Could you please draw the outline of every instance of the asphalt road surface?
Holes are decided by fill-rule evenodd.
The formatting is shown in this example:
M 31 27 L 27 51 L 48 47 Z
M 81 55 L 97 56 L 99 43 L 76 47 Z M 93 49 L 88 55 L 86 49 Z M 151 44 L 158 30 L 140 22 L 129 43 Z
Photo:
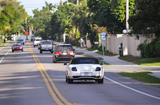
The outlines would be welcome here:
M 52 54 L 49 52 L 45 52 L 42 54 L 40 54 L 38 49 L 33 47 L 31 43 L 27 43 L 24 47 L 24 52 L 16 52 L 12 53 L 9 47 L 4 49 L 0 51 L 0 61 L 1 59 L 0 66 L 0 105 L 160 105 L 160 85 L 156 85 L 146 84 L 121 76 L 115 73 L 117 66 L 104 66 L 105 70 L 105 77 L 104 84 L 98 84 L 93 81 L 76 81 L 72 84 L 67 84 L 65 81 L 65 72 L 66 68 L 62 62 L 52 63 Z M 131 68 L 131 66 L 122 67 L 120 68 L 127 69 Z M 114 72 L 110 71 L 114 69 Z

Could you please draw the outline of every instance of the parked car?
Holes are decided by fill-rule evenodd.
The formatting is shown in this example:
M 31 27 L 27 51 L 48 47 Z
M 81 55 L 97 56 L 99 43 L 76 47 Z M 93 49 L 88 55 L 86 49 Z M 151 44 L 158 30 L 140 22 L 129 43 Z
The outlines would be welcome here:
M 12 52 L 16 51 L 20 51 L 19 50 L 23 52 L 23 45 L 20 43 L 15 43 L 17 44 L 13 44 L 12 47 Z
M 67 69 L 66 74 L 66 82 L 68 83 L 72 83 L 74 79 L 75 80 L 94 80 L 99 83 L 103 83 L 104 77 L 104 71 L 102 65 L 97 58 L 83 57 L 79 57 L 72 59 L 70 63 L 68 65 L 66 63 L 63 65 L 67 65 Z
M 33 41 L 33 45 L 34 47 L 39 45 L 42 39 L 43 38 L 35 38 L 34 43 Z
M 49 52 L 53 53 L 53 44 L 51 40 L 44 40 L 40 42 L 40 48 L 39 49 L 41 54 L 43 51 L 51 51 Z
M 19 39 L 18 38 L 17 43 L 23 44 L 24 45 L 25 44 L 25 40 L 23 39 Z
M 54 52 L 53 55 L 53 63 L 55 63 L 60 60 L 70 60 L 74 58 L 75 56 L 75 51 L 72 46 L 71 44 L 59 44 L 58 46 L 57 44 Z

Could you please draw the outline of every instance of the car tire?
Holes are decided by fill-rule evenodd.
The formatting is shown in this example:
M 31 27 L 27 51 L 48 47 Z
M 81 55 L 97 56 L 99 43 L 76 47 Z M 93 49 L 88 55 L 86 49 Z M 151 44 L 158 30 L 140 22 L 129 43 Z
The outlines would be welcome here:
M 40 52 L 41 53 L 43 53 L 41 49 Z
M 56 59 L 53 58 L 53 63 L 56 63 Z
M 14 52 L 14 50 L 11 51 Z
M 35 45 L 34 46 L 35 48 Z
M 98 78 L 97 83 L 102 84 L 104 83 L 104 79 L 99 79 Z
M 51 51 L 50 49 L 51 55 L 53 53 L 52 49 Z
M 53 63 L 56 63 L 56 59 L 53 55 Z
M 73 79 L 69 79 L 68 77 L 67 81 L 69 81 L 66 83 L 70 83 L 68 84 L 73 83 Z
M 68 79 L 66 75 L 66 83 L 68 83 Z
M 23 52 L 23 49 L 20 51 Z

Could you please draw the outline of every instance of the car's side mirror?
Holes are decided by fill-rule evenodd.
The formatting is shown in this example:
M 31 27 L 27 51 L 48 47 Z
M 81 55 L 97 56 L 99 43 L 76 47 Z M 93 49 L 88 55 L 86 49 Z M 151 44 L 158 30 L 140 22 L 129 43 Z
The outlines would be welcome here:
M 66 61 L 64 64 L 65 65 L 67 65 Z

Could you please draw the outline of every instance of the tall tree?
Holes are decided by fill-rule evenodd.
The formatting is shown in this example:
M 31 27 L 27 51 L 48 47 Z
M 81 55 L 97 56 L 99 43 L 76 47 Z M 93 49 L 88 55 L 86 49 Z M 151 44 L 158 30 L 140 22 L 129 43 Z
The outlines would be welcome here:
M 27 12 L 26 14 L 25 10 L 21 4 L 20 6 L 20 3 L 14 0 L 6 0 L 8 1 L 4 1 L 2 2 L 4 6 L 3 9 L 0 14 L 0 28 L 1 32 L 0 33 L 5 35 L 5 37 L 10 37 L 7 35 L 10 35 L 21 31 L 23 27 L 22 28 L 22 24 L 23 24 L 26 17 L 27 17 Z
M 157 36 L 160 36 L 160 9 L 160 0 L 136 0 L 136 16 L 131 17 L 130 19 L 130 23 L 133 27 L 134 30 L 138 33 L 156 33 Z

